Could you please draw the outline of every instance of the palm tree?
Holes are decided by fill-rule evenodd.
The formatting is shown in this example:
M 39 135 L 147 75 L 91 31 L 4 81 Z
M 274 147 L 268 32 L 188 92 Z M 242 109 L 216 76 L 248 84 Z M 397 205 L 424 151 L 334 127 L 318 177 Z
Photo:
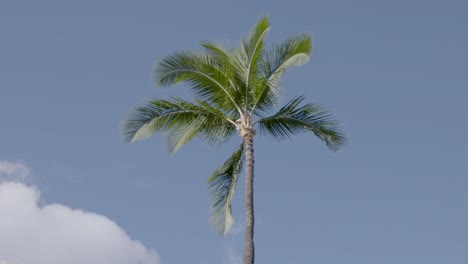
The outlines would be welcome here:
M 168 147 L 172 153 L 195 138 L 201 138 L 211 144 L 219 144 L 225 142 L 237 133 L 240 137 L 242 142 L 232 155 L 213 173 L 208 182 L 212 200 L 212 214 L 210 220 L 221 234 L 227 234 L 233 223 L 231 203 L 241 169 L 245 166 L 245 203 L 246 207 L 245 216 L 246 226 L 245 237 L 244 264 L 254 264 L 254 207 L 253 200 L 254 160 L 254 139 L 256 131 L 280 140 L 290 139 L 302 132 L 312 133 L 324 142 L 331 150 L 336 150 L 343 145 L 345 139 L 338 129 L 338 124 L 326 110 L 314 104 L 304 102 L 304 97 L 297 96 L 271 115 L 279 100 L 279 86 L 281 77 L 289 67 L 304 65 L 309 59 L 311 48 L 311 35 L 303 34 L 287 39 L 282 43 L 269 49 L 264 48 L 264 40 L 269 30 L 269 18 L 260 18 L 248 38 L 242 39 L 239 47 L 227 48 L 211 43 L 201 43 L 202 50 L 193 52 L 176 52 L 161 60 L 155 67 L 155 82 L 160 86 L 173 86 L 180 83 L 187 83 L 195 96 L 192 102 L 176 97 L 168 99 L 154 99 L 135 109 L 125 124 L 124 133 L 128 141 L 132 142 L 149 137 L 158 132 L 166 132 L 168 136 Z

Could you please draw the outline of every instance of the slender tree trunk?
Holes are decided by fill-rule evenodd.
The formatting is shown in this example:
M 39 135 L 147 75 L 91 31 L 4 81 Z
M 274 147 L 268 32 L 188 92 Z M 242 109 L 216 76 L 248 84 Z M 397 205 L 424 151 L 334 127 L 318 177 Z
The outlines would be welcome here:
M 243 138 L 243 142 L 245 153 L 246 171 L 245 178 L 246 212 L 246 229 L 245 233 L 244 256 L 244 264 L 254 264 L 254 243 L 253 239 L 254 235 L 254 213 L 253 194 L 254 172 L 254 154 L 253 141 L 254 133 L 247 133 Z

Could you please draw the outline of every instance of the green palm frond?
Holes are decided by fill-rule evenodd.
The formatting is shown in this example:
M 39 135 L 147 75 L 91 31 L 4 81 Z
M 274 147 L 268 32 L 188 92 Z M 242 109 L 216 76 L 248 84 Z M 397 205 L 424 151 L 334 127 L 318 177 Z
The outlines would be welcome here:
M 263 49 L 264 44 L 264 40 L 269 30 L 269 18 L 265 17 L 258 20 L 256 25 L 250 35 L 247 39 L 243 41 L 243 47 L 246 54 L 246 58 L 247 60 L 245 64 L 246 75 L 245 76 L 246 78 L 245 83 L 246 89 L 250 89 L 249 82 L 252 78 L 257 78 L 258 74 L 257 65 L 257 61 Z
M 235 127 L 232 121 L 238 118 L 237 112 L 234 112 L 234 116 L 231 118 L 227 118 L 224 113 L 205 102 L 201 101 L 197 101 L 196 107 L 199 113 L 204 113 L 197 118 L 192 119 L 192 121 L 186 125 L 173 130 L 169 136 L 167 144 L 171 153 L 176 152 L 181 147 L 198 135 L 202 136 L 208 143 L 212 145 L 225 143 L 235 132 Z
M 308 62 L 312 46 L 311 45 L 311 36 L 307 34 L 302 34 L 297 36 L 289 38 L 282 43 L 272 48 L 269 52 L 265 52 L 261 63 L 264 77 L 262 84 L 257 86 L 255 92 L 255 98 L 252 109 L 266 110 L 275 105 L 279 96 L 279 82 L 283 74 L 289 67 L 300 66 Z
M 144 105 L 134 110 L 124 127 L 124 134 L 128 142 L 132 142 L 146 138 L 157 132 L 169 132 L 169 136 L 168 145 L 171 152 L 174 152 L 187 143 L 196 136 L 201 136 L 210 143 L 221 143 L 227 140 L 236 131 L 232 121 L 220 111 L 215 111 L 209 107 L 209 103 L 201 102 L 197 105 L 179 98 L 174 98 L 170 100 L 165 100 L 157 99 L 151 100 Z
M 244 49 L 248 58 L 249 58 L 249 62 L 254 62 L 256 56 L 258 57 L 263 47 L 263 41 L 267 34 L 269 30 L 269 19 L 266 17 L 264 17 L 259 19 L 253 29 L 248 38 L 243 41 Z
M 228 50 L 220 45 L 212 43 L 205 42 L 200 45 L 211 55 L 210 58 L 212 64 L 217 65 L 218 68 L 222 69 L 224 74 L 224 78 L 227 83 L 227 85 L 232 92 L 231 96 L 237 104 L 238 106 L 242 106 L 245 96 L 245 63 L 239 58 L 246 58 L 244 53 L 239 53 L 239 49 L 232 49 Z
M 161 86 L 172 86 L 182 82 L 187 82 L 200 100 L 204 100 L 209 101 L 222 109 L 237 109 L 240 113 L 240 108 L 235 100 L 236 92 L 230 84 L 229 80 L 231 65 L 228 63 L 219 63 L 216 57 L 209 52 L 177 52 L 165 58 L 156 65 L 155 72 L 155 82 Z
M 213 43 L 207 42 L 202 42 L 201 45 L 205 50 L 211 53 L 215 56 L 217 56 L 221 58 L 222 59 L 229 59 L 229 55 L 227 51 L 222 47 L 219 45 Z
M 311 36 L 308 34 L 300 34 L 300 35 L 293 37 L 288 38 L 288 39 L 272 48 L 266 57 L 271 69 L 273 74 L 292 66 L 300 66 L 308 62 L 312 46 L 311 43 Z
M 268 134 L 278 139 L 290 139 L 301 132 L 311 132 L 324 141 L 329 148 L 333 150 L 339 149 L 345 142 L 345 136 L 339 131 L 339 127 L 337 122 L 328 111 L 314 104 L 309 103 L 301 106 L 304 98 L 301 96 L 295 98 L 289 102 L 276 113 L 272 116 L 261 119 L 256 122 L 261 133 Z
M 228 158 L 212 175 L 208 180 L 209 188 L 211 192 L 212 208 L 210 220 L 211 222 L 221 234 L 227 235 L 234 222 L 232 215 L 232 210 L 231 203 L 236 186 L 238 177 L 243 165 L 243 145 L 241 144 L 231 157 Z

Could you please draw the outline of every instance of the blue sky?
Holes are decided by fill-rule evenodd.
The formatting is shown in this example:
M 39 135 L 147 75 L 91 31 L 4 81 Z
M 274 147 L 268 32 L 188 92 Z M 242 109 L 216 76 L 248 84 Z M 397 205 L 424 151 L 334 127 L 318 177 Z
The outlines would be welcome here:
M 133 239 L 158 253 L 163 264 L 196 263 L 218 263 L 233 264 L 242 253 L 243 187 L 241 180 L 234 202 L 235 232 L 227 238 L 220 237 L 208 223 L 208 195 L 206 179 L 234 148 L 237 142 L 218 147 L 210 147 L 200 142 L 191 143 L 174 155 L 168 155 L 162 135 L 131 145 L 123 142 L 121 126 L 131 108 L 149 98 L 185 93 L 184 85 L 171 89 L 156 89 L 151 81 L 154 62 L 175 51 L 196 49 L 203 39 L 235 44 L 262 15 L 270 16 L 271 30 L 266 42 L 275 43 L 300 32 L 312 32 L 314 45 L 311 60 L 306 66 L 289 71 L 282 82 L 284 101 L 302 93 L 310 100 L 332 109 L 343 125 L 350 142 L 340 151 L 334 154 L 315 138 L 305 135 L 292 142 L 280 143 L 263 138 L 256 138 L 256 263 L 386 264 L 395 263 L 468 263 L 468 203 L 466 152 L 468 66 L 467 1 L 461 1 L 220 1 L 43 1 L 1 1 L 0 6 L 0 160 L 28 168 L 28 184 L 41 192 L 39 203 L 44 205 L 56 203 L 105 216 L 113 221 Z

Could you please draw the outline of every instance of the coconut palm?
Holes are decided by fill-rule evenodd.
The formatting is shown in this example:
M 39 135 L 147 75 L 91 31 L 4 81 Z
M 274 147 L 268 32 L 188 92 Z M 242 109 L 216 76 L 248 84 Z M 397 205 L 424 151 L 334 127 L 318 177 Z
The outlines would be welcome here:
M 288 68 L 305 64 L 309 59 L 311 48 L 311 35 L 303 34 L 292 37 L 269 49 L 264 48 L 264 40 L 269 30 L 269 18 L 260 18 L 248 38 L 242 39 L 238 47 L 228 48 L 212 43 L 202 43 L 202 49 L 198 51 L 173 53 L 157 63 L 155 70 L 155 82 L 162 87 L 173 86 L 180 83 L 187 83 L 193 93 L 194 101 L 188 101 L 175 96 L 169 99 L 153 99 L 133 111 L 124 128 L 126 139 L 131 142 L 146 138 L 158 132 L 165 132 L 168 136 L 168 147 L 173 153 L 196 137 L 212 144 L 219 144 L 227 141 L 237 133 L 241 139 L 241 143 L 231 156 L 212 174 L 208 181 L 212 202 L 212 214 L 210 220 L 221 234 L 227 234 L 233 224 L 231 204 L 240 172 L 245 166 L 245 222 L 246 226 L 245 239 L 244 264 L 254 263 L 254 205 L 253 201 L 254 159 L 254 138 L 257 132 L 281 140 L 290 139 L 302 132 L 312 133 L 325 143 L 331 150 L 336 150 L 344 144 L 344 136 L 338 129 L 338 124 L 328 111 L 312 103 L 305 103 L 302 96 L 295 97 L 274 113 L 279 101 L 280 79 Z

